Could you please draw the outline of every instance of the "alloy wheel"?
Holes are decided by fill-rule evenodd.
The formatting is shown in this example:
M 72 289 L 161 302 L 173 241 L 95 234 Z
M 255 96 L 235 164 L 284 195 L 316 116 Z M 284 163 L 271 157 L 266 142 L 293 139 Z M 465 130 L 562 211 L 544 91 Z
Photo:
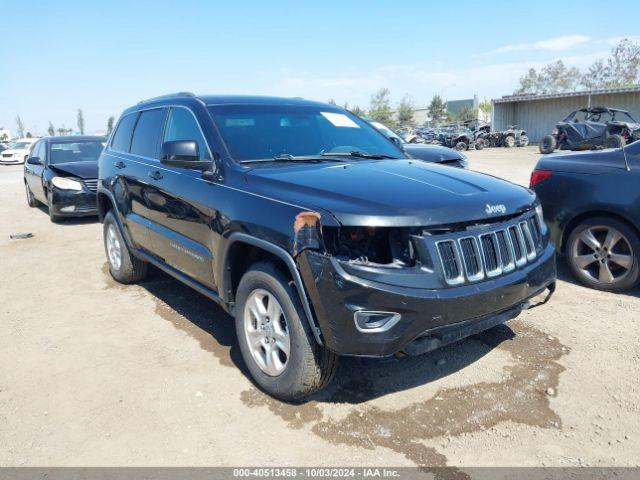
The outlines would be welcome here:
M 284 372 L 289 360 L 291 345 L 286 319 L 282 307 L 274 295 L 263 289 L 256 289 L 248 296 L 244 310 L 244 331 L 248 347 L 255 362 L 264 373 L 271 376 L 277 376 Z
M 618 230 L 609 226 L 592 226 L 585 229 L 579 234 L 571 247 L 571 260 L 580 273 L 591 281 L 605 285 L 610 285 L 618 283 L 628 277 L 634 264 L 634 256 L 629 240 Z
M 115 229 L 115 227 L 112 223 L 107 230 L 107 236 L 106 241 L 107 253 L 110 265 L 115 270 L 120 270 L 122 263 L 122 250 L 120 242 Z

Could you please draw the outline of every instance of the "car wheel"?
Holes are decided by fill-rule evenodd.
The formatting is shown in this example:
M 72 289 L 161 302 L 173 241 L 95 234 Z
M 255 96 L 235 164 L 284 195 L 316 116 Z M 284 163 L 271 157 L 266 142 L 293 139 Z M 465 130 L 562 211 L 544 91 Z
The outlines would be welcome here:
M 245 363 L 252 377 L 259 387 L 272 396 L 285 401 L 299 400 L 323 388 L 331 381 L 337 367 L 338 359 L 336 355 L 317 344 L 306 319 L 296 289 L 288 279 L 270 263 L 262 262 L 253 266 L 241 279 L 236 296 L 235 323 L 240 350 Z
M 520 141 L 519 146 L 521 147 L 525 147 L 529 145 L 529 141 L 528 136 L 524 135 L 523 134 L 520 138 Z
M 605 142 L 605 147 L 608 148 L 621 148 L 625 146 L 626 142 L 625 138 L 618 134 L 615 134 L 608 136 Z
M 552 135 L 547 135 L 542 138 L 539 147 L 539 149 L 542 154 L 549 154 L 553 152 L 556 148 L 556 138 Z
M 33 208 L 37 206 L 38 202 L 35 198 L 27 183 L 25 182 L 26 195 L 28 206 Z
M 511 148 L 515 146 L 515 138 L 512 136 L 510 135 L 505 137 L 503 142 L 503 146 L 507 148 Z
M 604 217 L 599 217 L 584 221 L 574 228 L 569 236 L 566 247 L 566 251 L 569 267 L 576 278 L 585 285 L 595 289 L 614 292 L 624 291 L 636 285 L 640 276 L 639 260 L 640 256 L 640 239 L 635 231 L 625 224 L 615 219 Z
M 459 151 L 463 151 L 468 149 L 468 145 L 465 142 L 461 141 L 459 142 L 457 142 L 455 146 L 455 149 Z
M 478 139 L 475 144 L 475 149 L 478 150 L 482 150 L 484 147 L 484 140 L 482 139 Z
M 53 223 L 59 223 L 62 221 L 62 217 L 53 213 L 52 207 L 53 201 L 50 192 L 47 196 L 47 200 L 48 200 L 47 204 L 50 221 Z
M 103 235 L 105 250 L 109 266 L 109 270 L 113 278 L 120 283 L 128 284 L 138 282 L 146 277 L 148 269 L 148 263 L 136 258 L 130 251 L 120 231 L 119 227 L 112 211 L 109 211 L 104 218 L 103 229 Z

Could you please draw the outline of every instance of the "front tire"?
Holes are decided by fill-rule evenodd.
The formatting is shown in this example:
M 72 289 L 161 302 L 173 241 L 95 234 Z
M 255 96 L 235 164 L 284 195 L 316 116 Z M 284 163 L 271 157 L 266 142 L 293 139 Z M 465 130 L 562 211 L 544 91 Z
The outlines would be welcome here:
M 49 193 L 47 196 L 48 201 L 47 204 L 50 221 L 53 223 L 59 223 L 62 221 L 62 217 L 53 213 L 52 204 L 53 206 L 53 199 L 51 194 Z
M 634 287 L 640 278 L 640 239 L 635 231 L 624 223 L 615 219 L 606 217 L 596 217 L 584 221 L 575 227 L 571 232 L 568 238 L 565 251 L 569 267 L 573 275 L 583 284 L 594 289 L 613 292 L 620 292 Z
M 552 135 L 547 135 L 542 138 L 539 147 L 539 149 L 542 154 L 549 154 L 553 152 L 556 148 L 556 138 Z
M 337 367 L 338 359 L 336 355 L 317 344 L 306 319 L 297 291 L 291 282 L 269 262 L 262 262 L 253 266 L 241 279 L 236 296 L 235 322 L 238 341 L 242 356 L 252 377 L 259 387 L 273 397 L 286 401 L 299 400 L 325 387 L 332 379 Z
M 485 146 L 484 141 L 483 139 L 478 139 L 475 143 L 475 149 L 478 150 L 482 150 L 484 147 Z
M 455 150 L 460 151 L 465 151 L 468 149 L 468 145 L 465 142 L 461 141 L 459 142 L 457 142 L 455 146 Z
M 511 148 L 515 146 L 515 139 L 513 136 L 509 135 L 505 137 L 503 142 L 503 146 L 507 148 Z
M 521 147 L 525 147 L 529 145 L 529 140 L 528 136 L 524 135 L 521 135 L 520 140 L 519 146 Z
M 141 260 L 132 255 L 121 233 L 114 215 L 110 210 L 104 218 L 103 229 L 103 235 L 105 250 L 109 266 L 109 270 L 113 278 L 117 281 L 124 284 L 130 284 L 140 281 L 146 277 L 148 269 L 148 263 Z

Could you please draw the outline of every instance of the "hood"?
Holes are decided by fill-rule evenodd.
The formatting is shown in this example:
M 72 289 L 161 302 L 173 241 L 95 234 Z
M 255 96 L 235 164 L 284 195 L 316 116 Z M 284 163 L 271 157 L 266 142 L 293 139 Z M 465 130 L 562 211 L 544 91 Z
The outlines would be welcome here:
M 341 224 L 352 226 L 431 226 L 479 220 L 521 212 L 532 208 L 536 195 L 531 191 L 503 180 L 476 172 L 412 160 L 367 161 L 363 160 L 345 164 L 309 164 L 293 165 L 289 164 L 255 168 L 245 174 L 251 191 L 310 209 L 331 213 Z
M 93 179 L 98 178 L 98 161 L 83 161 L 81 162 L 74 162 L 49 165 L 49 168 L 54 171 L 70 175 L 82 179 Z
M 405 152 L 414 158 L 436 163 L 454 160 L 462 160 L 463 158 L 459 152 L 453 149 L 442 146 L 435 145 L 413 144 L 404 144 L 403 147 Z

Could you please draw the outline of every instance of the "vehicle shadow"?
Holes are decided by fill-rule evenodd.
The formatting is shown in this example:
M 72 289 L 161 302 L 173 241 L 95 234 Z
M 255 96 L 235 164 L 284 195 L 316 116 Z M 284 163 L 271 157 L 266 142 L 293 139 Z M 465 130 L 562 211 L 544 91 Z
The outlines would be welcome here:
M 507 325 L 501 325 L 433 352 L 416 357 L 393 357 L 381 359 L 342 357 L 336 377 L 330 386 L 307 400 L 321 402 L 356 404 L 396 392 L 410 389 L 448 376 L 477 361 L 504 341 L 511 339 L 516 335 Z M 251 381 L 250 375 L 244 364 L 237 342 L 233 319 L 226 313 L 217 304 L 161 271 L 153 269 L 147 279 L 139 284 L 160 302 L 164 311 L 161 316 L 173 322 L 174 326 L 198 340 L 202 348 L 213 353 L 223 365 L 235 366 Z

